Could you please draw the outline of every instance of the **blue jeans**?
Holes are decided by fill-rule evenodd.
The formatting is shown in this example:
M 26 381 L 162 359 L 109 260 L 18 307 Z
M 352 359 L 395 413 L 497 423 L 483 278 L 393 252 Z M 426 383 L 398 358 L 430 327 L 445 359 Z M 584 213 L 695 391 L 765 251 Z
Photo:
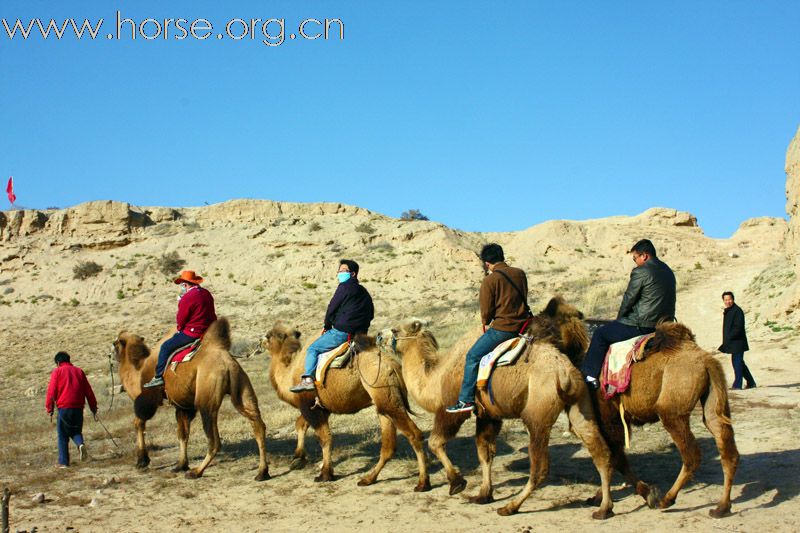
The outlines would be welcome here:
M 332 328 L 323 334 L 308 347 L 305 359 L 305 367 L 304 376 L 308 376 L 313 377 L 315 372 L 319 355 L 336 348 L 348 340 L 348 333 L 347 333 Z
M 732 387 L 738 389 L 742 388 L 742 383 L 743 377 L 748 386 L 755 385 L 755 381 L 746 364 L 744 361 L 744 352 L 739 352 L 731 354 L 731 358 L 735 376 Z
M 173 352 L 183 346 L 189 345 L 197 339 L 181 332 L 176 332 L 172 337 L 163 343 L 160 349 L 155 373 L 156 377 L 162 377 L 169 357 Z
M 71 438 L 77 447 L 85 442 L 82 435 L 83 415 L 83 408 L 65 408 L 63 409 L 58 409 L 57 418 L 57 440 L 58 444 L 59 464 L 69 466 L 70 462 L 69 455 L 69 441 Z
M 467 353 L 461 388 L 459 395 L 459 400 L 465 403 L 472 403 L 475 399 L 475 392 L 479 366 L 481 358 L 493 350 L 503 342 L 518 336 L 516 331 L 508 332 L 489 328 L 474 344 Z
M 615 320 L 597 329 L 593 336 L 581 369 L 584 375 L 597 378 L 601 371 L 606 355 L 611 344 L 653 332 L 655 328 L 640 327 L 627 325 Z

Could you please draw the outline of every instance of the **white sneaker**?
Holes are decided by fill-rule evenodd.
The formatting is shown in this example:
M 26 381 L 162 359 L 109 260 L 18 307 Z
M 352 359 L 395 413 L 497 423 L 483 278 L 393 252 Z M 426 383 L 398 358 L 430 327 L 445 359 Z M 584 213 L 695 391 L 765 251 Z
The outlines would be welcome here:
M 78 446 L 80 458 L 81 461 L 87 461 L 88 459 L 88 452 L 84 443 Z

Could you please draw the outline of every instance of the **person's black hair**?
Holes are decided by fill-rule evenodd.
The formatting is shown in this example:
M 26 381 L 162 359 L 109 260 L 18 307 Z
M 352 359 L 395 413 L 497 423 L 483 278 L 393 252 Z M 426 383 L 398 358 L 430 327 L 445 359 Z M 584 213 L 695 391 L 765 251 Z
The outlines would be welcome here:
M 482 261 L 487 262 L 493 264 L 504 261 L 504 255 L 502 247 L 498 244 L 494 243 L 491 243 L 484 245 L 480 253 L 480 257 Z
M 70 362 L 70 358 L 69 354 L 63 351 L 59 351 L 56 355 L 55 354 L 54 361 L 57 366 L 63 362 Z
M 641 239 L 633 245 L 629 252 L 645 253 L 653 257 L 657 257 L 656 250 L 652 242 L 648 239 Z
M 734 293 L 730 291 L 726 291 L 722 293 L 722 297 L 723 301 L 726 295 L 731 297 L 731 301 L 735 301 Z
M 359 271 L 359 267 L 358 263 L 352 260 L 346 259 L 341 259 L 339 264 L 342 265 L 346 265 L 350 271 L 352 273 L 357 275 Z

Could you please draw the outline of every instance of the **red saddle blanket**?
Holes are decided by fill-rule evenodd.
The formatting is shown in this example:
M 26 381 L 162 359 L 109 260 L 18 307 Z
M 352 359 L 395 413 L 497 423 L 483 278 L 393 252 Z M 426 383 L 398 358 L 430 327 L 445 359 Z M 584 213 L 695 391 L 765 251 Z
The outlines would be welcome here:
M 190 344 L 183 347 L 179 348 L 172 354 L 168 360 L 168 364 L 176 365 L 181 362 L 190 360 L 199 348 L 201 339 L 198 338 L 197 340 Z
M 647 342 L 656 335 L 652 333 L 616 343 L 611 345 L 607 353 L 600 376 L 601 390 L 605 399 L 610 399 L 616 394 L 620 394 L 626 391 L 630 384 L 632 364 L 642 358 Z

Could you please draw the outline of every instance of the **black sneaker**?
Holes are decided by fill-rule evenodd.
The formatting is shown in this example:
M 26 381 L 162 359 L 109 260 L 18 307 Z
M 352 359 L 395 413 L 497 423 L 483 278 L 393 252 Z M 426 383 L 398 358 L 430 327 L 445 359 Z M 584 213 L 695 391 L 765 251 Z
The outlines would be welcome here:
M 595 378 L 588 376 L 587 375 L 584 379 L 587 385 L 591 391 L 594 391 L 598 389 L 600 385 L 599 381 Z
M 474 410 L 475 406 L 474 402 L 464 402 L 459 400 L 455 405 L 447 407 L 446 410 L 447 413 L 454 413 L 471 412 Z
M 164 385 L 164 381 L 162 377 L 154 377 L 152 380 L 147 383 L 143 385 L 143 388 L 152 388 L 162 386 Z
M 315 386 L 314 381 L 310 376 L 303 376 L 298 384 L 294 386 L 289 388 L 289 392 L 297 393 L 313 391 L 315 390 Z

